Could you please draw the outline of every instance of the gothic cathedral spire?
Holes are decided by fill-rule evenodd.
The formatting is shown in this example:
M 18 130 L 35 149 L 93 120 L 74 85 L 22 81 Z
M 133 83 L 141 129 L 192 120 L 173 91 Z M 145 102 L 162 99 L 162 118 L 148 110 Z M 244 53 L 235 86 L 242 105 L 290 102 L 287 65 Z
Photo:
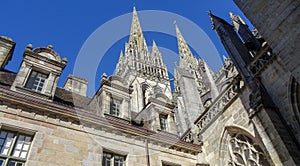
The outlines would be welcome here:
M 257 39 L 250 30 L 247 24 L 243 21 L 241 17 L 230 12 L 230 17 L 232 21 L 232 23 L 236 32 L 240 35 L 249 51 L 256 51 L 260 50 L 261 46 L 260 42 Z
M 193 55 L 188 45 L 182 35 L 177 24 L 175 24 L 177 38 L 178 44 L 178 48 L 180 59 L 180 67 L 190 67 L 195 66 L 197 65 L 197 61 Z
M 138 50 L 142 50 L 143 49 L 147 50 L 147 46 L 142 30 L 139 20 L 137 12 L 135 7 L 134 6 L 133 11 L 132 21 L 130 33 L 129 42 L 130 43 L 134 44 L 137 48 Z

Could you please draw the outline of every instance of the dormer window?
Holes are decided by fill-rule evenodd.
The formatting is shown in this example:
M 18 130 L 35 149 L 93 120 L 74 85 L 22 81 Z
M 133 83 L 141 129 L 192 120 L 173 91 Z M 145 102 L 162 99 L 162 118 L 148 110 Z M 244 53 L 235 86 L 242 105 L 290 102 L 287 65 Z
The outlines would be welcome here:
M 161 132 L 162 131 L 167 131 L 167 115 L 159 115 L 160 123 Z
M 25 86 L 25 88 L 32 90 L 36 92 L 42 92 L 44 86 L 47 78 L 48 78 L 48 75 L 35 71 L 32 71 L 29 77 Z
M 114 116 L 120 117 L 121 115 L 121 106 L 122 102 L 123 101 L 119 100 L 113 98 L 112 97 L 111 102 L 110 114 Z

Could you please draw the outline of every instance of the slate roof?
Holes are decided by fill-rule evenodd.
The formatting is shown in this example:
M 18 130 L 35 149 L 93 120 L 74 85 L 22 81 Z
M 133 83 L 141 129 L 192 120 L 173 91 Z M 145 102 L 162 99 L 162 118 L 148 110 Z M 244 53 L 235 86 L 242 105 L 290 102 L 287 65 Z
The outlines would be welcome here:
M 53 99 L 53 103 L 54 102 L 61 105 L 69 106 L 79 108 L 83 108 L 83 109 L 87 108 L 88 104 L 91 100 L 91 98 L 74 93 L 71 92 L 59 87 L 57 87 L 56 90 L 55 95 Z M 11 85 L 12 85 L 17 74 L 13 72 L 6 70 L 0 70 L 0 88 L 9 89 L 10 89 Z

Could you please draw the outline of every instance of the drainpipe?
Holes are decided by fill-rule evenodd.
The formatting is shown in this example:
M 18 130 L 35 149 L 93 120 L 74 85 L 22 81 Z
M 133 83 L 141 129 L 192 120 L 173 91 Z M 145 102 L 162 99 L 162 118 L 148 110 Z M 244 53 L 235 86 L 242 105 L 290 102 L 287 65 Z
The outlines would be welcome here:
M 146 150 L 146 156 L 147 166 L 150 166 L 150 161 L 149 154 L 148 141 L 146 138 L 145 142 L 146 146 L 145 144 Z

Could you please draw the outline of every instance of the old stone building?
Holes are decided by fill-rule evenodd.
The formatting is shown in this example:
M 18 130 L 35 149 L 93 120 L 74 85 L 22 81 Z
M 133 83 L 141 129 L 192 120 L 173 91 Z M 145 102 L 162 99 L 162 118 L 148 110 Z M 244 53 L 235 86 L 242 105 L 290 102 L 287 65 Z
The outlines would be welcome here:
M 297 51 L 293 44 L 297 45 L 298 35 L 283 38 L 285 42 L 274 39 L 284 34 L 293 35 L 288 29 L 298 32 L 299 22 L 295 21 L 299 11 L 299 2 L 280 3 L 282 12 L 286 8 L 285 13 L 274 26 L 274 33 L 264 25 L 256 24 L 265 21 L 266 17 L 260 17 L 259 12 L 248 8 L 259 5 L 254 3 L 249 4 L 236 0 L 236 2 L 249 17 L 256 27 L 257 31 L 251 31 L 242 19 L 230 12 L 231 24 L 209 12 L 213 27 L 229 55 L 229 58 L 224 57 L 224 63 L 216 73 L 212 72 L 205 60 L 196 58 L 193 54 L 179 29 L 180 25 L 174 25 L 177 36 L 180 62 L 174 72 L 174 91 L 172 91 L 167 69 L 157 45 L 153 42 L 151 51 L 148 49 L 136 10 L 133 10 L 132 22 L 129 40 L 125 45 L 125 52 L 121 51 L 114 75 L 108 76 L 103 73 L 98 91 L 91 98 L 86 96 L 88 80 L 70 74 L 63 87 L 58 87 L 57 83 L 61 73 L 67 64 L 67 59 L 60 56 L 51 45 L 46 48 L 34 48 L 29 43 L 23 54 L 23 60 L 17 73 L 4 69 L 14 53 L 15 42 L 7 37 L 0 37 L 0 165 L 19 166 L 25 165 L 32 166 L 50 165 L 55 166 L 75 165 L 130 166 L 172 166 L 237 165 L 299 165 L 300 122 L 299 103 L 300 96 L 299 77 L 299 61 L 296 57 Z M 271 5 L 269 13 L 276 8 Z M 289 24 L 281 27 L 281 22 Z

